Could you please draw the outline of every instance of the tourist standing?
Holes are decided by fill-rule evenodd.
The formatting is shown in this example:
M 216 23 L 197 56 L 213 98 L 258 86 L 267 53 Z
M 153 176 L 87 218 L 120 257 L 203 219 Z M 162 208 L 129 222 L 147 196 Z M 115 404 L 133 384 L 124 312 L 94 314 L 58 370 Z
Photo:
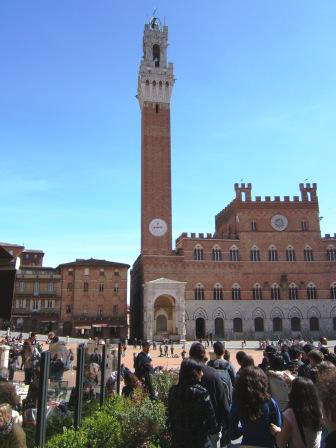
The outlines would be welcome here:
M 201 385 L 201 381 L 203 376 L 204 364 L 200 361 L 189 358 L 182 362 L 179 375 L 179 381 L 177 385 L 171 387 L 168 399 L 168 420 L 172 435 L 173 448 L 212 448 L 211 434 L 217 432 L 218 425 L 208 390 Z
M 139 380 L 143 382 L 146 389 L 149 394 L 150 398 L 154 399 L 154 391 L 152 385 L 151 376 L 154 372 L 152 364 L 152 360 L 149 354 L 150 343 L 146 341 L 142 345 L 142 350 L 135 359 L 134 366 L 135 370 L 135 374 Z
M 219 448 L 220 445 L 221 431 L 225 434 L 227 432 L 229 425 L 230 404 L 228 395 L 223 382 L 215 369 L 209 366 L 205 365 L 206 360 L 207 361 L 205 349 L 203 345 L 197 342 L 196 342 L 191 345 L 189 352 L 190 358 L 204 364 L 203 368 L 203 374 L 201 382 L 202 386 L 206 388 L 210 395 L 210 399 L 214 409 L 217 422 L 217 429 L 210 437 L 213 448 Z
M 273 400 L 268 392 L 268 383 L 266 374 L 259 367 L 249 367 L 241 369 L 239 376 L 236 379 L 230 416 L 230 432 L 231 440 L 236 440 L 243 435 L 242 445 L 246 445 L 272 448 L 276 448 L 276 443 L 275 438 L 271 432 L 271 422 L 281 428 L 281 415 L 277 403 Z
M 272 433 L 275 435 L 278 448 L 310 448 L 319 448 L 321 440 L 322 418 L 322 412 L 316 389 L 312 381 L 306 378 L 298 377 L 293 380 L 291 391 L 289 397 L 289 404 L 283 415 L 283 426 L 281 428 L 273 424 L 271 426 Z

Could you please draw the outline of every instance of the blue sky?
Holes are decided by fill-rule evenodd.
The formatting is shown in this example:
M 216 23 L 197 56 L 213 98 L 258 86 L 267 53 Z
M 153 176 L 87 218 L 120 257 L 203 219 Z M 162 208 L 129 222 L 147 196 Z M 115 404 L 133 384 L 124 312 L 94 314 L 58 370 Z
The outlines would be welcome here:
M 269 0 L 175 1 L 63 0 L 1 0 L 0 5 L 0 240 L 45 250 L 45 264 L 52 266 L 78 258 L 92 257 L 132 263 L 140 251 L 140 111 L 136 100 L 137 74 L 142 52 L 142 28 L 156 6 L 159 17 L 169 25 L 168 59 L 175 64 L 176 83 L 172 99 L 172 143 L 173 233 L 175 238 L 182 232 L 210 232 L 214 230 L 214 217 L 233 197 L 233 183 L 242 180 L 253 183 L 253 195 L 298 195 L 298 183 L 306 179 L 317 182 L 323 233 L 336 233 L 335 154 L 336 2 L 332 0 Z

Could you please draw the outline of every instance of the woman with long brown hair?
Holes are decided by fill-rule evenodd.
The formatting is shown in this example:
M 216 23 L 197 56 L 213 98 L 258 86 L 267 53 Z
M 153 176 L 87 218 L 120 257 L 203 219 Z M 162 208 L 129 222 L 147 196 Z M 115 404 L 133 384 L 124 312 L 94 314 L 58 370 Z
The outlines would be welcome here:
M 267 376 L 260 368 L 251 366 L 252 367 L 241 368 L 239 376 L 235 383 L 235 387 L 233 395 L 233 401 L 230 414 L 230 434 L 231 440 L 236 440 L 243 435 L 242 445 L 272 448 L 276 448 L 276 443 L 275 438 L 271 432 L 271 422 L 281 428 L 281 415 L 276 401 L 272 399 L 268 391 L 268 383 Z M 239 425 L 240 421 L 241 427 Z
M 284 448 L 288 446 L 291 448 L 319 448 L 321 440 L 322 418 L 321 406 L 315 386 L 311 380 L 303 377 L 298 377 L 293 380 L 291 391 L 289 395 L 289 403 L 288 408 L 284 411 L 283 416 L 284 421 L 282 429 L 272 424 L 272 432 L 275 434 L 278 448 Z

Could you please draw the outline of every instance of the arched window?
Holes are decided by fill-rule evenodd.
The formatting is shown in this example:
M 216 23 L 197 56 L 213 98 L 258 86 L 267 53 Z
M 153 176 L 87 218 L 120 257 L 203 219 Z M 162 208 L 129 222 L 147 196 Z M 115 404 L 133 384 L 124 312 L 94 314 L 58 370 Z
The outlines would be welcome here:
M 319 319 L 316 317 L 311 317 L 309 321 L 310 325 L 310 331 L 319 331 Z
M 203 285 L 199 284 L 197 284 L 194 291 L 195 295 L 195 300 L 204 300 L 204 289 Z
M 199 260 L 197 261 L 203 260 L 203 249 L 200 245 L 196 245 L 194 249 L 193 254 L 194 260 Z
M 213 247 L 212 252 L 212 260 L 215 261 L 221 261 L 222 259 L 222 255 L 221 248 L 217 245 Z
M 160 66 L 160 46 L 158 44 L 154 44 L 153 47 L 153 60 L 156 68 Z
M 146 82 L 146 86 L 149 86 L 149 80 L 146 80 L 145 84 Z
M 336 300 L 336 282 L 335 282 L 331 284 L 330 289 L 330 297 L 332 300 Z
M 229 251 L 229 260 L 232 261 L 239 261 L 239 252 L 238 248 L 234 245 L 233 247 L 232 245 Z
M 292 317 L 291 320 L 291 330 L 294 331 L 301 331 L 301 321 L 299 317 Z
M 273 245 L 272 244 L 269 248 L 268 252 L 269 260 L 270 261 L 275 262 L 273 261 L 278 261 L 278 255 L 276 247 Z
M 271 287 L 271 299 L 274 300 L 280 300 L 280 288 L 278 284 L 274 283 Z
M 224 336 L 224 319 L 220 317 L 217 317 L 215 320 L 215 335 L 218 337 L 223 338 Z
M 169 82 L 167 80 L 165 84 L 167 88 L 168 86 L 169 88 Z
M 260 285 L 258 283 L 253 286 L 253 300 L 262 300 L 262 289 Z
M 161 80 L 160 82 L 159 80 L 159 87 L 162 88 L 162 84 L 163 85 Z
M 286 260 L 291 262 L 296 261 L 295 251 L 293 247 L 292 246 L 288 246 L 286 249 Z
M 307 285 L 307 299 L 309 300 L 313 300 L 317 299 L 317 290 L 315 285 L 311 282 Z
M 254 320 L 255 331 L 258 332 L 264 332 L 264 319 L 260 317 L 256 317 Z
M 260 261 L 260 252 L 257 246 L 253 245 L 251 249 L 250 256 L 251 261 Z
M 313 252 L 313 251 L 311 247 L 307 245 L 304 250 L 304 261 L 308 261 L 309 262 L 314 261 Z
M 257 229 L 257 224 L 255 220 L 252 220 L 251 223 L 251 229 L 252 231 L 256 231 Z
M 239 284 L 234 284 L 232 287 L 232 300 L 240 300 L 241 298 L 241 292 Z
M 242 319 L 240 318 L 234 318 L 233 321 L 233 330 L 235 333 L 239 333 L 243 332 L 243 326 Z
M 274 317 L 273 320 L 273 331 L 276 332 L 282 332 L 283 327 L 282 323 L 282 319 L 279 317 Z
M 156 81 L 154 79 L 153 83 L 153 87 L 157 86 L 156 85 Z
M 330 261 L 336 261 L 336 249 L 332 245 L 327 248 L 327 260 Z
M 213 292 L 213 299 L 216 300 L 223 300 L 223 290 L 221 285 L 220 284 L 216 284 L 214 287 Z
M 296 284 L 295 283 L 291 283 L 289 286 L 288 291 L 288 299 L 291 300 L 297 300 L 298 298 L 298 288 Z

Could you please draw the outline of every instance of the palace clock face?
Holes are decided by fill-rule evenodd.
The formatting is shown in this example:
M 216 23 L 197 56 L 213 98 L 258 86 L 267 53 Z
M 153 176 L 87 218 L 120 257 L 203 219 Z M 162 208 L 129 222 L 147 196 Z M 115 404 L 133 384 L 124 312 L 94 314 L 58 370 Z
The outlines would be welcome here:
M 271 219 L 271 224 L 273 228 L 274 229 L 278 231 L 282 231 L 286 229 L 288 225 L 288 219 L 283 215 L 274 215 Z
M 151 221 L 149 225 L 149 230 L 152 235 L 156 237 L 160 237 L 166 234 L 167 230 L 167 225 L 165 221 L 159 218 L 156 218 Z

